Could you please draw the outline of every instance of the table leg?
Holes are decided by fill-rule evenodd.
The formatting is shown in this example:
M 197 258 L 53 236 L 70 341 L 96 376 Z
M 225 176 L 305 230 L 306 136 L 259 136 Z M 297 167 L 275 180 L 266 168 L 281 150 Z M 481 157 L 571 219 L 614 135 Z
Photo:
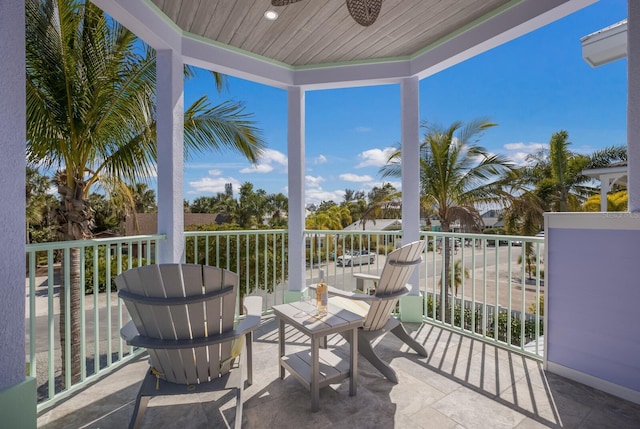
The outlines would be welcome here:
M 354 328 L 351 335 L 352 337 L 350 343 L 350 396 L 355 396 L 357 391 L 357 382 L 358 364 L 357 366 L 358 351 L 357 347 L 358 341 L 358 328 Z
M 285 341 L 284 337 L 285 329 L 285 323 L 283 319 L 279 319 L 279 333 L 278 337 L 279 351 L 279 358 L 278 360 L 280 372 L 280 378 L 284 380 L 285 373 L 285 369 L 281 362 L 281 358 L 285 355 Z
M 311 336 L 311 383 L 310 387 L 311 393 L 311 411 L 315 412 L 319 410 L 319 345 L 320 339 L 315 336 Z

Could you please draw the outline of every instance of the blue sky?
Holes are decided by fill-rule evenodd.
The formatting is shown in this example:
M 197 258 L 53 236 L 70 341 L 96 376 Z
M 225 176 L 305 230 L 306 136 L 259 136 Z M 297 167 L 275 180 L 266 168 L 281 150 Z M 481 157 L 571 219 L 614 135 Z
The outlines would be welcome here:
M 552 133 L 564 129 L 568 131 L 573 151 L 587 153 L 608 146 L 626 144 L 626 59 L 593 69 L 582 59 L 580 38 L 627 17 L 627 0 L 602 0 L 597 3 L 557 22 L 421 81 L 420 86 L 420 119 L 446 126 L 459 119 L 464 122 L 478 118 L 486 118 L 500 125 L 487 131 L 479 142 L 488 150 L 505 155 L 520 164 L 525 156 L 548 142 Z M 387 85 L 306 92 L 306 203 L 318 203 L 323 200 L 341 201 L 345 188 L 367 191 L 383 182 L 378 172 L 390 150 L 398 145 L 400 138 L 400 85 Z M 225 183 L 233 182 L 236 195 L 240 185 L 248 181 L 270 193 L 287 192 L 287 91 L 229 77 L 227 90 L 217 93 L 204 72 L 202 77 L 185 82 L 185 106 L 206 92 L 214 102 L 230 99 L 242 101 L 261 129 L 268 148 L 261 162 L 253 167 L 241 157 L 229 152 L 207 154 L 186 162 L 184 173 L 184 198 L 191 201 L 200 196 L 223 192 Z

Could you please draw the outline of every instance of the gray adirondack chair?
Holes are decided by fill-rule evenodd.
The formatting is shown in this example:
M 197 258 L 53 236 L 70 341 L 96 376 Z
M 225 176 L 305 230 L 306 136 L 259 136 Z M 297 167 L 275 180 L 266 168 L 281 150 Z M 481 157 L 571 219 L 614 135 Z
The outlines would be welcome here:
M 420 355 L 427 356 L 427 352 L 424 347 L 408 334 L 399 320 L 393 317 L 392 313 L 400 297 L 406 295 L 410 292 L 410 287 L 407 282 L 414 269 L 421 263 L 426 241 L 416 241 L 401 247 L 388 254 L 385 265 L 380 275 L 362 274 L 354 274 L 355 278 L 377 282 L 374 295 L 343 291 L 329 286 L 330 301 L 366 317 L 363 326 L 358 333 L 358 352 L 365 358 L 389 380 L 394 383 L 398 382 L 397 375 L 388 363 L 382 360 L 375 352 L 371 344 L 376 338 L 387 332 L 391 332 Z M 348 336 L 344 337 L 349 341 Z
M 259 326 L 262 303 L 260 297 L 246 297 L 244 302 L 247 315 L 234 329 L 238 276 L 233 272 L 214 267 L 191 264 L 162 264 L 139 267 L 124 272 L 114 279 L 132 320 L 121 330 L 121 335 L 129 345 L 146 348 L 149 354 L 151 368 L 144 380 L 137 396 L 134 412 L 130 422 L 130 428 L 139 427 L 151 396 L 208 392 L 216 390 L 236 389 L 236 404 L 235 427 L 241 428 L 244 384 L 242 360 L 239 356 L 244 344 L 246 351 L 246 372 L 248 385 L 252 384 L 252 331 Z

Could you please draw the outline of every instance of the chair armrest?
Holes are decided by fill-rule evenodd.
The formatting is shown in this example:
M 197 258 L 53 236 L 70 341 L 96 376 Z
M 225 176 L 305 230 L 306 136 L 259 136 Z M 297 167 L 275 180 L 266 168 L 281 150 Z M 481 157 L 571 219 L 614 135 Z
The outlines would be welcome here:
M 353 292 L 349 292 L 338 289 L 332 286 L 328 286 L 328 294 L 330 295 L 343 297 L 356 300 L 375 300 L 375 297 L 369 295 L 361 294 Z M 315 291 L 317 284 L 310 284 L 308 288 Z
M 354 273 L 353 276 L 354 278 L 358 279 L 375 281 L 379 281 L 380 279 L 380 275 L 375 274 L 361 273 Z
M 146 336 L 140 335 L 133 325 L 134 332 L 127 326 L 133 322 L 130 322 L 121 329 L 121 336 L 126 340 L 127 344 L 136 347 L 140 347 L 154 349 L 185 349 L 202 347 L 210 345 L 228 342 L 241 337 L 254 330 L 259 326 L 261 320 L 260 316 L 249 315 L 233 330 L 220 334 L 207 337 L 202 337 L 193 339 L 167 340 L 152 338 Z M 131 337 L 132 333 L 135 336 Z
M 373 295 L 364 294 L 353 292 L 344 291 L 331 286 L 328 287 L 328 292 L 330 296 L 337 296 L 342 297 L 353 300 L 364 301 L 376 301 L 380 299 Z
M 383 294 L 369 295 L 352 292 L 348 292 L 329 286 L 329 295 L 340 296 L 349 299 L 361 301 L 383 301 L 387 300 L 394 299 L 407 295 L 411 290 L 411 285 L 404 285 L 406 286 L 397 292 L 388 294 Z

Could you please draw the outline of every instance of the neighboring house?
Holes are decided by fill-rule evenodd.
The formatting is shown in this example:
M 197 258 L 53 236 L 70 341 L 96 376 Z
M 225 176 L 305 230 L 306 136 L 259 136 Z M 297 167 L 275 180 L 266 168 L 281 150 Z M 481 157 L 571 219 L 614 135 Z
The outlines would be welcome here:
M 401 230 L 402 226 L 402 221 L 399 219 L 378 219 L 374 220 L 367 220 L 363 223 L 359 220 L 349 225 L 342 230 L 346 231 L 386 231 Z
M 482 214 L 481 217 L 483 220 L 485 228 L 500 228 L 504 227 L 504 222 L 502 218 L 502 213 L 498 210 L 492 209 Z
M 158 230 L 157 221 L 157 213 L 138 213 L 137 216 L 138 224 L 139 228 L 135 228 L 134 217 L 130 215 L 127 216 L 125 227 L 125 236 L 138 235 L 157 234 Z M 184 213 L 184 225 L 185 229 L 194 225 L 222 224 L 226 222 L 227 216 L 223 213 L 209 214 L 211 213 Z
M 613 163 L 606 167 L 594 169 L 585 169 L 581 173 L 600 181 L 601 211 L 606 213 L 607 209 L 607 195 L 615 185 L 625 188 L 627 187 L 628 176 L 627 171 L 627 161 Z

